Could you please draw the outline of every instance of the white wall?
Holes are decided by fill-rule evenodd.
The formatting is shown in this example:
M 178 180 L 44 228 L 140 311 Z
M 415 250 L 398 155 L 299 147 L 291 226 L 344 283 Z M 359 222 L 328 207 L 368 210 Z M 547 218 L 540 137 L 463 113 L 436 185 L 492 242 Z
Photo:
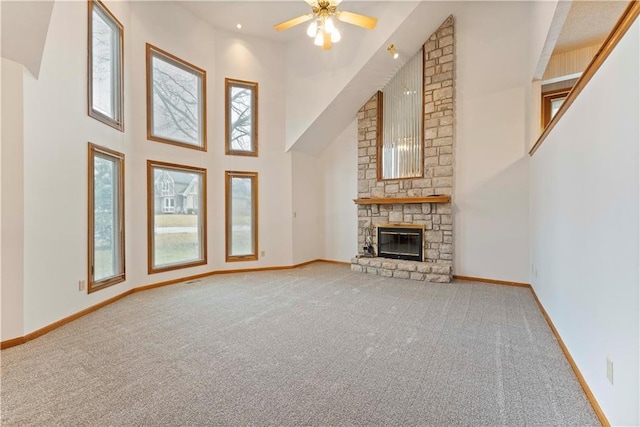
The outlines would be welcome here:
M 550 26 L 556 2 L 435 2 L 434 7 L 445 15 L 453 13 L 456 24 L 456 125 L 454 195 L 454 274 L 509 281 L 528 282 L 529 260 L 528 154 L 529 112 L 531 77 L 544 43 L 544 28 Z M 327 246 L 325 256 L 346 261 L 357 252 L 355 233 L 348 232 L 349 224 L 340 242 L 331 243 L 330 236 L 337 223 L 327 219 L 325 242 Z M 329 219 L 337 212 L 341 215 L 353 210 L 354 222 L 358 218 L 353 203 L 356 191 L 347 196 L 348 189 L 340 186 L 340 195 L 330 199 L 336 186 L 335 182 L 325 182 L 325 212 Z M 335 145 L 345 137 L 344 133 L 323 155 L 325 168 L 332 162 L 339 162 L 342 173 L 357 176 L 357 162 L 355 154 L 350 166 L 346 157 L 339 157 Z M 355 141 L 348 147 L 357 150 Z
M 24 65 L 33 76 L 38 77 L 41 64 L 42 56 L 52 10 L 54 5 L 54 0 L 40 0 L 38 1 L 25 1 L 19 2 L 5 1 L 0 4 L 3 13 L 0 27 L 6 36 L 2 40 L 1 47 L 2 57 Z
M 357 134 L 357 120 L 354 120 L 331 145 L 326 148 L 320 158 L 324 192 L 324 251 L 323 258 L 329 260 L 348 262 L 358 253 L 357 236 L 357 207 L 353 201 L 357 196 Z
M 320 165 L 317 157 L 295 151 L 292 151 L 292 181 L 293 221 L 292 225 L 293 231 L 293 263 L 297 264 L 323 258 L 324 240 L 324 224 L 323 220 L 324 206 L 324 192 Z
M 538 6 L 535 2 L 484 2 L 466 4 L 455 13 L 456 25 L 456 122 L 454 196 L 454 274 L 476 277 L 528 283 L 528 157 L 527 153 L 528 113 L 531 75 L 544 40 L 533 39 L 538 23 L 531 19 Z M 547 7 L 552 10 L 555 5 L 551 3 Z M 548 20 L 553 13 L 546 13 Z
M 24 194 L 24 214 L 16 217 L 24 222 L 24 236 L 14 238 L 3 231 L 3 246 L 14 248 L 24 245 L 24 269 L 16 268 L 16 274 L 24 274 L 24 281 L 2 282 L 3 304 L 13 307 L 3 313 L 2 340 L 24 335 L 135 287 L 217 270 L 291 265 L 293 261 L 292 184 L 291 154 L 285 152 L 284 53 L 280 44 L 215 30 L 177 5 L 164 2 L 106 2 L 125 27 L 125 133 L 119 132 L 87 116 L 86 98 L 86 42 L 87 2 L 56 2 L 53 10 L 38 80 L 25 73 L 24 80 L 24 162 L 13 165 L 24 170 L 24 191 L 20 193 L 18 184 L 3 192 L 3 207 L 19 208 L 20 197 Z M 147 273 L 146 159 L 205 167 L 208 171 L 208 265 L 151 275 Z M 149 42 L 207 70 L 207 97 L 208 149 L 206 153 L 146 140 L 145 42 Z M 92 294 L 78 291 L 78 281 L 87 279 L 87 142 L 98 144 L 125 153 L 126 255 L 127 281 Z M 224 170 L 255 171 L 259 173 L 259 251 L 265 251 L 265 257 L 249 262 L 224 263 Z M 259 86 L 259 158 L 224 156 L 224 77 L 257 81 Z M 12 106 L 19 106 L 21 86 L 14 72 L 7 75 L 16 92 L 7 92 Z M 19 125 L 8 130 L 17 134 L 22 131 Z M 4 118 L 17 122 L 4 110 Z M 19 203 L 7 205 L 9 197 Z M 14 173 L 3 166 L 3 173 Z
M 0 336 L 4 340 L 22 336 L 23 322 L 24 245 L 23 241 L 24 225 L 23 133 L 23 111 L 22 86 L 24 67 L 12 61 L 2 58 L 2 119 L 0 177 L 2 201 L 0 212 L 1 217 L 0 230 L 2 237 L 0 248 L 2 269 L 0 274 L 1 292 L 1 301 Z
M 24 334 L 28 333 L 131 288 L 128 281 L 90 295 L 78 291 L 78 281 L 87 279 L 87 142 L 91 142 L 123 152 L 129 162 L 132 153 L 130 137 L 87 116 L 87 61 L 86 52 L 87 4 L 80 2 L 56 2 L 53 10 L 38 80 L 29 75 L 24 76 L 24 302 Z M 124 25 L 128 27 L 128 3 L 108 3 Z M 131 101 L 125 96 L 125 111 L 130 111 Z M 125 117 L 125 126 L 131 126 L 130 115 Z M 128 49 L 125 53 L 125 64 L 129 60 Z M 127 191 L 127 202 L 131 201 L 131 192 Z M 127 244 L 127 252 L 131 253 L 131 246 Z M 132 169 L 127 163 L 127 173 Z
M 142 142 L 135 145 L 136 164 L 133 181 L 134 192 L 143 195 L 146 191 L 145 161 L 151 159 L 207 168 L 208 212 L 208 265 L 150 275 L 146 271 L 146 229 L 142 227 L 133 231 L 134 252 L 138 256 L 131 259 L 135 283 L 152 283 L 215 270 L 252 268 L 292 265 L 291 155 L 285 152 L 284 117 L 284 50 L 279 44 L 215 29 L 183 8 L 169 2 L 132 2 L 132 74 L 133 88 L 134 140 Z M 148 42 L 208 71 L 207 72 L 207 93 L 208 152 L 202 152 L 146 140 L 145 44 Z M 266 253 L 256 261 L 225 263 L 225 197 L 224 174 L 225 170 L 258 172 L 259 251 Z M 259 114 L 258 119 L 259 157 L 229 156 L 224 155 L 224 81 L 226 77 L 259 82 L 258 96 Z M 146 199 L 140 198 L 133 202 L 134 223 L 146 225 Z
M 537 294 L 598 402 L 612 425 L 640 425 L 639 405 L 640 393 L 639 314 L 640 310 L 639 271 L 640 190 L 639 176 L 640 56 L 640 25 L 637 20 L 632 27 L 549 135 L 531 160 L 531 249 L 534 271 L 531 280 Z M 614 385 L 608 382 L 606 376 L 606 357 L 614 362 Z
M 293 264 L 292 245 L 292 155 L 285 152 L 285 101 L 283 96 L 285 83 L 285 66 L 283 46 L 256 38 L 240 38 L 237 34 L 216 30 L 216 69 L 211 82 L 214 86 L 211 105 L 214 110 L 209 122 L 212 126 L 209 132 L 213 151 L 211 155 L 213 162 L 211 170 L 244 170 L 257 171 L 259 175 L 259 250 L 265 252 L 265 256 L 254 263 L 256 267 L 269 266 L 287 266 Z M 224 77 L 259 82 L 259 157 L 224 156 L 224 101 Z M 217 237 L 218 250 L 210 246 L 215 257 L 211 259 L 216 269 L 245 268 L 244 263 L 224 264 L 223 239 Z M 224 191 L 223 179 L 219 177 L 213 185 L 217 186 L 217 193 L 222 195 Z M 223 211 L 219 209 L 210 219 L 209 225 L 215 224 Z M 224 228 L 219 227 L 217 232 L 222 233 Z

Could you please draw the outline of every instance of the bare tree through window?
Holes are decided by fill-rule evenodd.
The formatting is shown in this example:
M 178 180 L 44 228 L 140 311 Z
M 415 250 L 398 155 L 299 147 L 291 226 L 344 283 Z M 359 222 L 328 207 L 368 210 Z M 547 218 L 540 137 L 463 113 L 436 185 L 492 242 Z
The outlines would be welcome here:
M 226 154 L 257 156 L 257 97 L 258 83 L 230 79 L 226 79 Z
M 147 46 L 148 64 L 149 139 L 163 142 L 174 143 L 204 149 L 206 148 L 205 127 L 205 71 L 195 67 L 179 59 L 148 44 Z
M 148 160 L 148 219 L 149 257 L 148 261 L 149 273 L 153 273 L 191 266 L 206 264 L 206 170 L 202 168 Z
M 123 27 L 99 1 L 90 1 L 89 32 L 89 115 L 105 123 L 122 131 L 123 127 L 122 112 L 122 47 Z

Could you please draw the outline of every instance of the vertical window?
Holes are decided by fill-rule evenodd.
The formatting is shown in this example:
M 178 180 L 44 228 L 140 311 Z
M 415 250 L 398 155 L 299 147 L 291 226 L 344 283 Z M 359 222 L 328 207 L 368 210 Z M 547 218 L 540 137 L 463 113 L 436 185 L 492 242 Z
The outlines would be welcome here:
M 257 130 L 258 122 L 258 83 L 230 79 L 225 79 L 226 94 L 225 98 L 226 102 L 225 128 L 226 132 L 226 154 L 231 155 L 258 156 L 258 134 Z
M 206 169 L 153 161 L 147 161 L 148 183 L 148 272 L 153 273 L 206 264 L 207 260 L 206 241 Z
M 88 204 L 89 220 L 88 251 L 88 293 L 107 287 L 125 280 L 124 220 L 124 154 L 119 153 L 93 144 L 89 144 Z
M 258 174 L 253 172 L 242 172 L 226 171 L 226 184 L 225 188 L 226 194 L 226 262 L 257 260 L 258 240 L 258 193 L 257 184 Z
M 124 131 L 123 108 L 123 26 L 99 0 L 90 0 L 89 5 L 88 45 L 89 49 L 88 62 L 88 81 L 89 115 L 98 120 L 121 131 Z
M 206 151 L 206 71 L 188 63 L 147 43 L 147 136 L 150 140 L 183 146 Z

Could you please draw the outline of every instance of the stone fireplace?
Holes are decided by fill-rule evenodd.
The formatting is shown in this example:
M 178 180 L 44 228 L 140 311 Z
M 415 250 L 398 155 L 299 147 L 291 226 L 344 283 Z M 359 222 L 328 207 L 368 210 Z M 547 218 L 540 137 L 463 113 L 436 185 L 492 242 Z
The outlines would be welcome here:
M 453 216 L 451 198 L 453 184 L 454 146 L 454 19 L 451 15 L 429 38 L 424 45 L 424 176 L 420 178 L 389 180 L 378 180 L 378 120 L 380 105 L 377 93 L 358 111 L 358 197 L 355 201 L 358 206 L 358 241 L 359 253 L 352 261 L 352 270 L 371 274 L 436 282 L 450 282 L 452 278 L 453 252 Z M 390 257 L 379 257 L 380 251 L 388 253 L 389 245 L 385 239 L 394 235 L 380 233 L 392 230 L 421 230 L 421 251 L 412 250 L 411 259 L 399 259 L 394 255 Z M 391 252 L 402 252 L 405 243 L 411 240 L 415 243 L 416 236 L 405 233 L 404 237 L 395 236 L 396 242 Z M 365 248 L 369 243 L 373 246 L 374 256 L 365 256 Z

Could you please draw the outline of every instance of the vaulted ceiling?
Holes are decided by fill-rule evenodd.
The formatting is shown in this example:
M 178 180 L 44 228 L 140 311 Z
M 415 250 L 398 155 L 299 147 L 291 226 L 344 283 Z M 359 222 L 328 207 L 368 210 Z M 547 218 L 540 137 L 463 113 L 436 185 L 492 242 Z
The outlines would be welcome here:
M 522 32 L 531 31 L 530 24 L 523 17 L 532 11 L 534 2 L 504 2 L 505 7 L 496 9 L 481 1 L 369 1 L 345 0 L 339 5 L 340 9 L 378 17 L 378 26 L 371 31 L 339 23 L 344 39 L 327 52 L 317 48 L 305 34 L 306 24 L 279 33 L 273 30 L 273 25 L 297 16 L 311 12 L 304 0 L 274 1 L 176 1 L 183 7 L 192 13 L 195 19 L 201 19 L 214 27 L 247 37 L 256 37 L 284 45 L 286 54 L 286 148 L 317 153 L 333 141 L 354 118 L 359 107 L 387 82 L 408 58 L 417 52 L 428 36 L 451 14 L 463 21 L 485 26 L 482 31 L 483 39 L 477 41 L 490 50 L 491 40 L 504 36 L 503 25 L 491 25 L 490 22 L 521 22 L 520 26 L 511 26 L 509 31 Z M 2 56 L 23 64 L 37 77 L 53 1 L 14 2 L 2 1 Z M 591 30 L 573 31 L 573 44 L 581 37 L 585 39 L 596 37 Z M 401 54 L 399 60 L 393 60 L 387 51 L 387 45 L 393 42 Z M 500 61 L 498 53 L 488 53 L 487 60 Z M 514 39 L 525 40 L 514 33 Z

